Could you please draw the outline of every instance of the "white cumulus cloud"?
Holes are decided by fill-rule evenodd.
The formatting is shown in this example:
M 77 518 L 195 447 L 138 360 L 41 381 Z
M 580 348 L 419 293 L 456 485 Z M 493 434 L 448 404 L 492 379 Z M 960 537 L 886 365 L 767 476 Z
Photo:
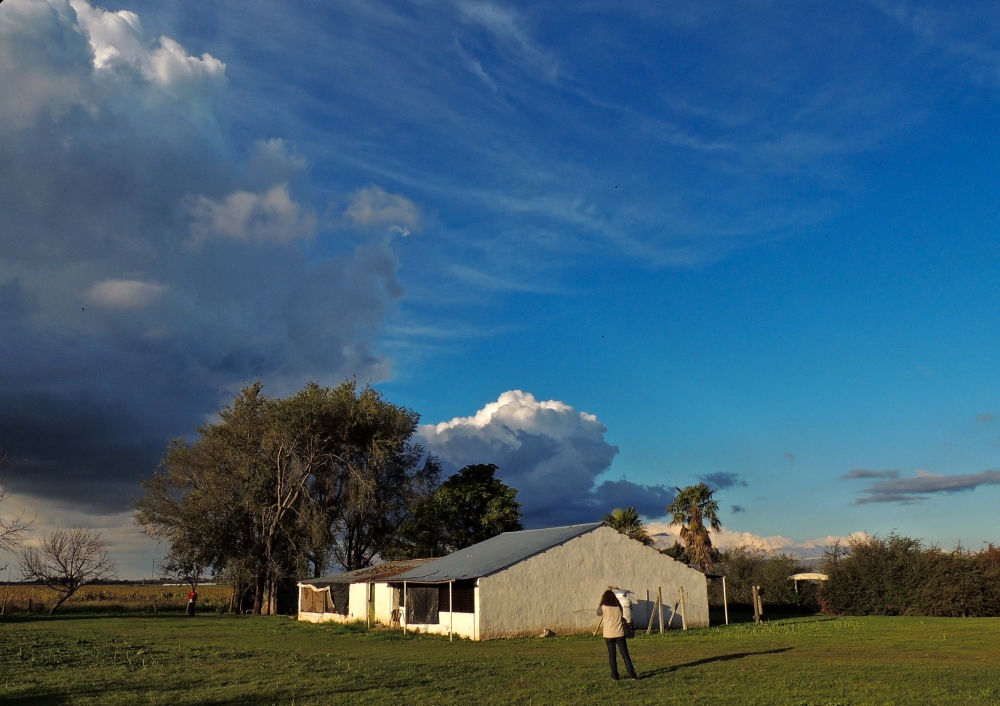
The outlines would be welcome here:
M 346 212 L 347 218 L 356 226 L 368 229 L 386 228 L 404 236 L 422 230 L 424 221 L 421 211 L 412 201 L 401 195 L 389 193 L 376 185 L 369 185 L 352 193 Z
M 558 400 L 539 401 L 528 392 L 512 389 L 470 416 L 457 418 L 434 425 L 421 425 L 419 433 L 429 451 L 440 458 L 450 472 L 470 463 L 496 463 L 499 467 L 498 476 L 518 490 L 526 525 L 539 526 L 598 520 L 609 510 L 619 505 L 634 505 L 643 513 L 660 515 L 672 496 L 661 486 L 642 486 L 626 480 L 595 482 L 608 469 L 619 450 L 604 439 L 606 428 L 595 415 L 577 410 Z
M 269 241 L 284 243 L 311 236 L 315 233 L 317 222 L 315 214 L 292 199 L 287 184 L 279 184 L 264 192 L 237 191 L 217 200 L 202 195 L 190 197 L 185 202 L 188 212 L 193 218 L 191 230 L 196 242 L 203 242 L 212 236 L 256 243 Z
M 106 71 L 115 71 L 127 68 L 135 69 L 146 80 L 168 90 L 205 83 L 218 84 L 225 81 L 225 63 L 206 53 L 200 57 L 190 56 L 179 43 L 168 37 L 160 37 L 156 43 L 146 41 L 141 21 L 135 13 L 125 10 L 113 12 L 92 6 L 84 0 L 69 0 L 69 4 L 75 12 L 79 23 L 92 48 L 94 69 Z
M 137 280 L 108 279 L 94 284 L 85 293 L 86 299 L 92 303 L 110 308 L 121 309 L 132 309 L 141 308 L 158 298 L 169 288 L 165 285 Z

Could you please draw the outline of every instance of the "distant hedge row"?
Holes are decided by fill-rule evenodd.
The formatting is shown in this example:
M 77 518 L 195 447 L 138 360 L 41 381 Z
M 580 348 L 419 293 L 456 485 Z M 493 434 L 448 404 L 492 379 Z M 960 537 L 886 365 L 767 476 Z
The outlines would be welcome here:
M 992 545 L 974 553 L 960 547 L 952 551 L 944 551 L 935 546 L 925 546 L 918 540 L 894 534 L 885 537 L 871 536 L 851 541 L 847 546 L 836 545 L 827 552 L 820 570 L 829 576 L 819 592 L 819 603 L 824 612 L 849 615 L 898 615 L 964 617 L 1000 616 L 1000 549 Z
M 960 547 L 951 551 L 925 545 L 919 540 L 895 534 L 883 537 L 869 536 L 853 539 L 846 545 L 836 544 L 827 551 L 818 570 L 830 578 L 819 586 L 800 583 L 798 594 L 790 575 L 810 570 L 793 557 L 748 547 L 733 547 L 719 553 L 719 560 L 727 569 L 727 592 L 730 606 L 750 606 L 751 586 L 762 587 L 765 609 L 813 611 L 844 615 L 897 615 L 955 617 L 1000 617 L 1000 548 L 991 545 L 975 553 Z M 710 602 L 714 605 L 722 605 L 721 582 L 711 581 Z

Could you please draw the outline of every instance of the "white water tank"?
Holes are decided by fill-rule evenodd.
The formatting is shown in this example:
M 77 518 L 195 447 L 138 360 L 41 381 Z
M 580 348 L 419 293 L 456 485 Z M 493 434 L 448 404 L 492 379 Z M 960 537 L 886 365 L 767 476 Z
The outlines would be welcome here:
M 632 622 L 632 615 L 631 606 L 636 603 L 632 596 L 634 595 L 632 592 L 626 589 L 617 589 L 614 592 L 618 600 L 622 607 L 623 617 L 627 622 Z

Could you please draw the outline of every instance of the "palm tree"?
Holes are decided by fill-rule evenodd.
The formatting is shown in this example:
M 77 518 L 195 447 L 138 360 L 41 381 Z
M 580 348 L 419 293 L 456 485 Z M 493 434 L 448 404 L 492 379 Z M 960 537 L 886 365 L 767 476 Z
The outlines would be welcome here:
M 681 525 L 680 536 L 685 544 L 685 549 L 693 564 L 703 571 L 707 570 L 714 562 L 714 553 L 708 529 L 705 525 L 706 520 L 713 531 L 721 530 L 721 524 L 717 516 L 719 505 L 713 498 L 714 491 L 706 484 L 700 483 L 682 489 L 677 487 L 678 494 L 671 505 L 666 508 L 667 514 L 672 515 L 673 523 Z
M 648 534 L 635 507 L 617 508 L 603 517 L 603 521 L 617 531 L 650 547 L 654 541 Z

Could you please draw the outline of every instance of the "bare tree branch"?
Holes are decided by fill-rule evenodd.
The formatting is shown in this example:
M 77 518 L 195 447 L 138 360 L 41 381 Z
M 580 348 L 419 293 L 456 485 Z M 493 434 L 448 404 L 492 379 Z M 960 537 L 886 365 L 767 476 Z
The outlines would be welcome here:
M 41 583 L 61 594 L 50 611 L 50 615 L 84 584 L 113 577 L 116 565 L 107 552 L 109 545 L 97 532 L 81 528 L 68 529 L 56 529 L 42 541 L 39 547 L 26 547 L 20 553 L 20 567 L 23 580 Z

